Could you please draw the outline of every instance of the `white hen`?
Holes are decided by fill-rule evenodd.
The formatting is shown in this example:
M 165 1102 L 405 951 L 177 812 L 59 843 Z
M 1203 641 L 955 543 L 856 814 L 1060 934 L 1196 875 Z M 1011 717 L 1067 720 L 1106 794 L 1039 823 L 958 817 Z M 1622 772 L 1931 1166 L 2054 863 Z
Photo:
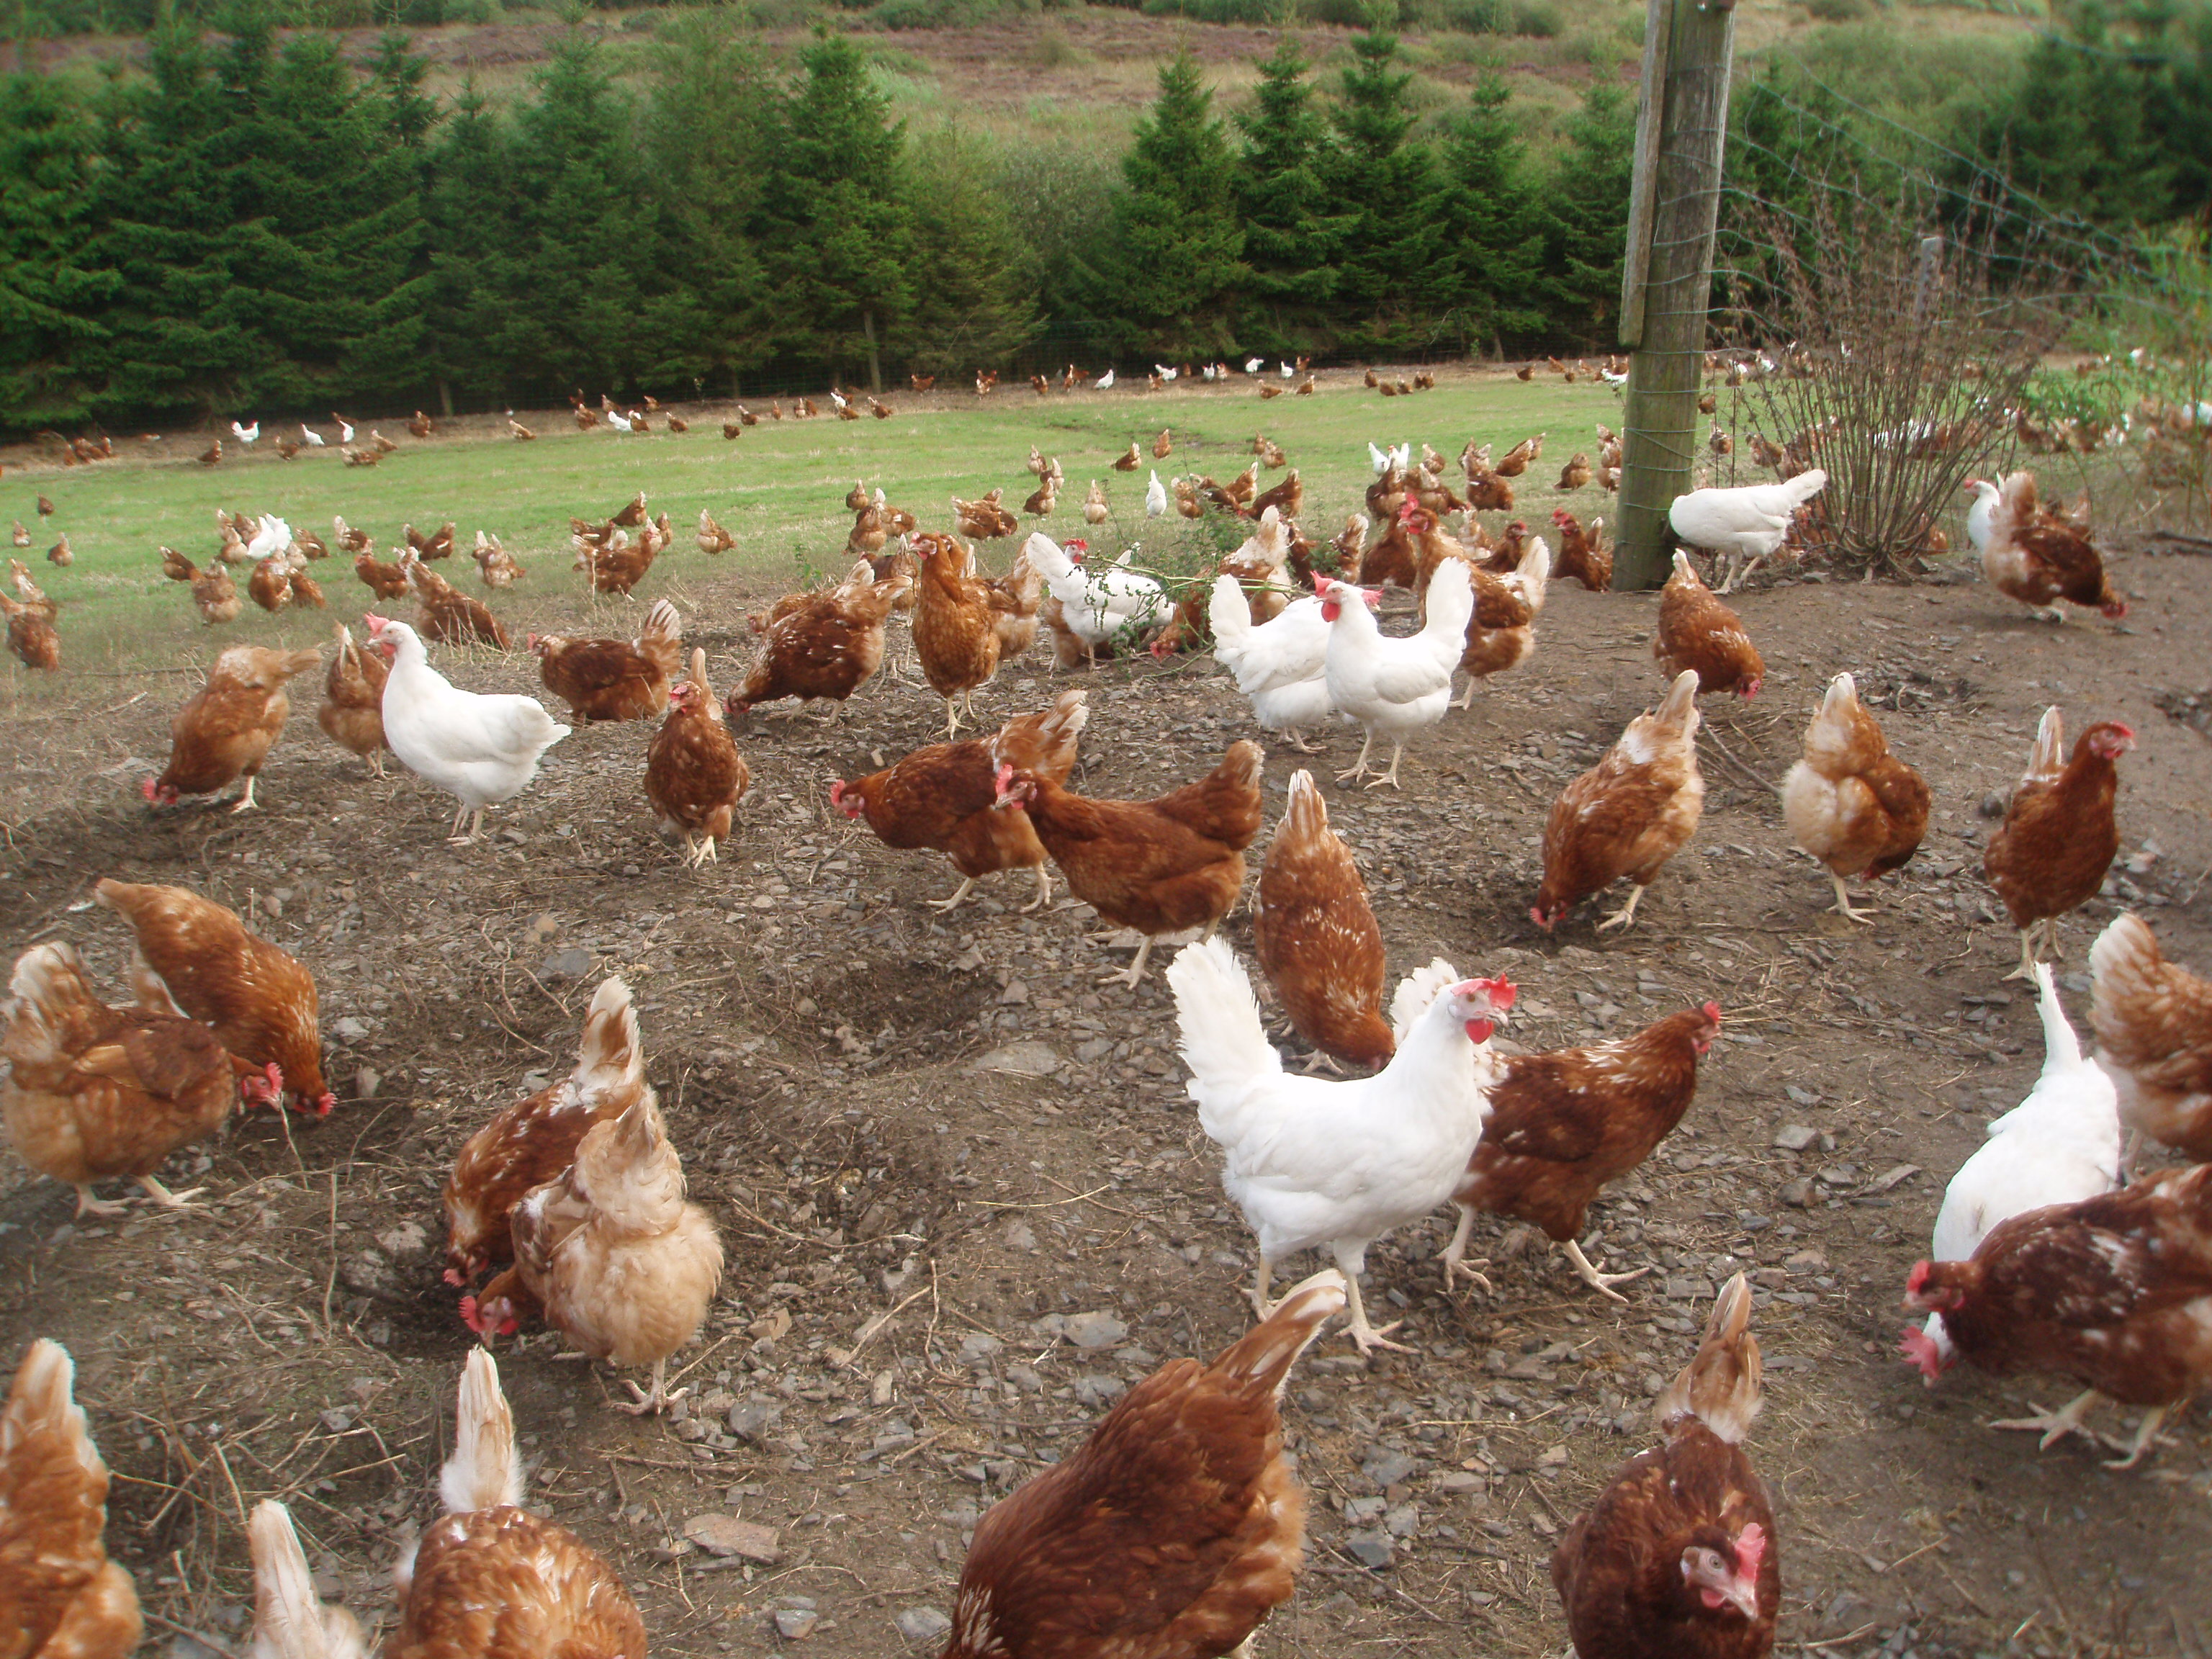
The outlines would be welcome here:
M 381 701 L 386 742 L 402 763 L 433 786 L 456 795 L 459 805 L 452 829 L 453 839 L 473 841 L 480 830 L 484 807 L 513 799 L 534 779 L 542 754 L 568 734 L 571 728 L 555 720 L 533 698 L 518 695 L 481 695 L 459 690 L 429 666 L 422 641 L 412 627 L 371 614 L 365 617 L 372 643 L 391 645 L 394 656 Z M 460 836 L 462 819 L 474 810 L 468 836 Z
M 1446 559 L 1433 578 L 1426 596 L 1426 618 L 1419 632 L 1407 639 L 1383 636 L 1370 608 L 1379 603 L 1379 592 L 1325 579 L 1319 588 L 1323 617 L 1331 625 L 1324 671 L 1329 696 L 1344 716 L 1362 725 L 1366 737 L 1356 764 L 1340 779 L 1361 778 L 1377 732 L 1389 735 L 1394 750 L 1389 771 L 1376 779 L 1399 787 L 1396 774 L 1407 733 L 1441 720 L 1449 704 L 1451 682 L 1465 648 L 1467 627 L 1474 609 L 1468 566 L 1458 559 Z
M 1306 728 L 1324 722 L 1334 711 L 1326 680 L 1326 659 L 1331 630 L 1317 597 L 1297 599 L 1268 622 L 1255 626 L 1244 592 L 1235 576 L 1218 576 L 1208 605 L 1216 658 L 1234 676 L 1240 691 L 1250 700 L 1255 719 L 1263 728 L 1286 732 L 1291 745 L 1304 753 L 1312 750 L 1301 734 Z
M 1825 489 L 1828 476 L 1817 467 L 1780 483 L 1731 488 L 1707 488 L 1674 498 L 1668 517 L 1676 536 L 1686 544 L 1727 556 L 1726 576 L 1717 592 L 1724 595 L 1782 544 L 1797 509 Z
M 1164 619 L 1170 610 L 1160 584 L 1118 563 L 1097 570 L 1078 565 L 1060 545 L 1041 532 L 1033 532 L 1024 544 L 1024 555 L 1041 575 L 1048 591 L 1061 606 L 1064 626 L 1088 647 L 1113 643 L 1152 623 Z
M 1934 1227 L 1931 1260 L 1968 1261 L 1992 1228 L 2016 1215 L 2047 1206 L 2075 1203 L 2112 1190 L 2119 1184 L 2121 1137 L 2116 1086 L 2103 1069 L 2085 1056 L 2061 1004 L 2048 966 L 2038 963 L 2035 969 L 2045 1049 L 2045 1065 L 2033 1091 L 2021 1104 L 1988 1125 L 1985 1142 L 1952 1177 Z M 1940 1314 L 1929 1316 L 1925 1332 L 1948 1359 L 1952 1357 Z
M 1449 983 L 1410 1024 L 1388 1066 L 1370 1078 L 1330 1081 L 1286 1073 L 1266 1036 L 1245 970 L 1224 939 L 1185 946 L 1166 975 L 1176 999 L 1182 1056 L 1194 1075 L 1187 1086 L 1207 1135 L 1224 1149 L 1224 1188 L 1255 1229 L 1260 1254 L 1252 1301 L 1264 1318 L 1273 1264 L 1295 1251 L 1327 1246 L 1346 1279 L 1353 1340 L 1363 1351 L 1395 1346 L 1367 1322 L 1358 1286 L 1367 1246 L 1396 1228 L 1422 1218 L 1449 1197 L 1481 1135 L 1498 1064 L 1486 1043 L 1495 1018 L 1510 1008 L 1517 993 L 1507 981 L 1475 979 Z M 1449 966 L 1436 963 L 1430 972 L 1449 980 Z
M 1168 510 L 1168 492 L 1155 470 L 1151 472 L 1150 480 L 1146 495 L 1146 508 L 1148 518 L 1158 518 L 1164 516 Z
M 258 520 L 255 532 L 246 544 L 246 558 L 254 562 L 285 551 L 292 544 L 294 538 L 288 523 L 271 515 L 264 515 Z

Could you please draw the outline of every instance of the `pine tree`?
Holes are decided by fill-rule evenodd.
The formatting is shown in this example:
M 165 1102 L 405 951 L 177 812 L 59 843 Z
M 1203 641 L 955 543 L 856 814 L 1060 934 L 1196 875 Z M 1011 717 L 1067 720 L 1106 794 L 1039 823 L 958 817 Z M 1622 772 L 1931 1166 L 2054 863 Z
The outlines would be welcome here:
M 685 274 L 681 286 L 654 296 L 649 322 L 663 366 L 699 380 L 716 374 L 735 390 L 735 375 L 766 357 L 770 321 L 762 304 L 764 289 L 759 258 L 747 229 L 759 215 L 775 135 L 767 113 L 773 103 L 758 67 L 763 57 L 758 35 L 721 8 L 675 13 L 661 27 L 652 61 L 653 84 L 642 125 L 648 186 L 666 268 Z
M 1618 88 L 1599 83 L 1586 91 L 1581 109 L 1562 125 L 1567 143 L 1554 158 L 1544 197 L 1544 270 L 1540 284 L 1552 331 L 1571 337 L 1587 349 L 1612 344 L 1620 290 L 1633 157 L 1635 110 Z
M 21 430 L 82 420 L 97 406 L 100 384 L 94 369 L 104 331 L 97 318 L 121 286 L 118 274 L 103 267 L 95 236 L 97 128 L 92 112 L 70 85 L 54 76 L 15 76 L 0 82 L 0 429 Z
M 114 83 L 106 99 L 100 203 L 101 260 L 122 281 L 101 319 L 106 331 L 98 362 L 110 408 L 149 411 L 192 406 L 208 418 L 235 404 L 236 387 L 264 356 L 251 295 L 237 280 L 240 157 L 229 142 L 235 103 L 219 90 L 212 62 L 194 24 L 173 23 L 149 39 L 149 78 Z
M 1279 39 L 1275 53 L 1261 64 L 1252 108 L 1235 116 L 1244 141 L 1233 178 L 1234 210 L 1243 228 L 1249 302 L 1240 314 L 1239 339 L 1245 347 L 1282 354 L 1325 349 L 1330 339 L 1340 248 L 1356 227 L 1351 216 L 1328 214 L 1325 179 L 1330 136 L 1305 76 L 1310 65 L 1287 33 Z
M 586 384 L 623 392 L 633 388 L 647 348 L 643 333 L 647 270 L 655 255 L 646 229 L 631 102 L 616 87 L 597 36 L 576 29 L 554 42 L 547 66 L 536 77 L 534 97 L 518 112 L 510 155 L 512 185 L 520 198 L 521 285 L 503 335 L 510 368 L 536 373 L 541 385 Z
M 931 279 L 918 288 L 913 315 L 896 337 L 899 356 L 921 372 L 954 373 L 979 365 L 1000 365 L 1036 336 L 1036 263 L 996 191 L 977 145 L 948 128 L 909 146 L 904 160 L 902 191 L 915 230 L 915 262 Z
M 508 374 L 516 366 L 529 369 L 525 319 L 532 301 L 522 271 L 528 231 L 515 191 L 507 128 L 471 81 L 465 82 L 431 153 L 431 186 L 424 209 L 431 251 L 432 295 L 427 353 L 432 373 L 478 398 L 509 402 Z
M 775 296 L 777 343 L 788 353 L 825 363 L 838 376 L 871 359 L 914 305 L 913 233 L 897 185 L 905 126 L 890 119 L 890 100 L 871 82 L 866 61 L 853 42 L 823 29 L 800 55 L 805 79 L 783 103 L 783 128 L 768 184 L 762 238 Z
M 1212 94 L 1202 84 L 1197 63 L 1186 48 L 1158 72 L 1158 94 L 1150 112 L 1137 123 L 1131 148 L 1122 160 L 1123 191 L 1114 198 L 1115 244 L 1091 290 L 1098 317 L 1118 325 L 1125 343 L 1167 356 L 1211 356 L 1231 348 L 1232 312 L 1248 272 L 1241 259 L 1244 234 L 1234 215 L 1231 187 L 1232 161 L 1224 124 L 1212 113 Z
M 1511 111 L 1510 88 L 1494 71 L 1480 78 L 1473 89 L 1470 109 L 1448 130 L 1442 164 L 1449 181 L 1458 292 L 1468 337 L 1502 348 L 1504 335 L 1528 336 L 1541 331 L 1545 316 L 1539 286 L 1543 252 L 1543 216 L 1522 135 L 1524 118 Z
M 1429 343 L 1457 297 L 1441 173 L 1432 148 L 1411 136 L 1417 117 L 1410 101 L 1411 72 L 1396 69 L 1398 39 L 1371 27 L 1352 40 L 1355 62 L 1341 73 L 1333 120 L 1339 138 L 1330 182 L 1334 210 L 1351 222 L 1340 267 L 1338 301 L 1348 312 L 1346 345 L 1354 350 L 1375 353 L 1400 351 Z

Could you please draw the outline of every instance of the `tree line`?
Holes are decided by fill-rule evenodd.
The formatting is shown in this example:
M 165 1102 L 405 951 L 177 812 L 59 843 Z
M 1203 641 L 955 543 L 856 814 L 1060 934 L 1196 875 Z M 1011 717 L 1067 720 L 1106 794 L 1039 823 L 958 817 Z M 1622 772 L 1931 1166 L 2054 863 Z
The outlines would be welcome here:
M 1593 88 L 1549 158 L 1532 160 L 1504 84 L 1489 78 L 1433 133 L 1419 126 L 1396 40 L 1380 31 L 1357 36 L 1352 64 L 1324 85 L 1287 40 L 1266 64 L 1253 107 L 1224 119 L 1187 55 L 1171 63 L 1125 157 L 1000 144 L 957 129 L 909 131 L 849 37 L 817 32 L 787 76 L 768 70 L 757 38 L 720 9 L 678 14 L 663 26 L 641 75 L 618 76 L 596 30 L 562 34 L 525 94 L 500 107 L 471 84 L 442 102 L 426 92 L 427 64 L 396 31 L 357 69 L 325 33 L 279 36 L 265 0 L 245 0 L 216 37 L 177 24 L 153 34 L 145 70 L 10 76 L 0 101 L 0 427 L 8 430 L 376 405 L 482 408 L 542 404 L 571 390 L 714 395 L 992 368 L 1016 371 L 1261 354 L 1445 356 L 1508 341 L 1593 349 L 1603 343 L 1618 283 L 1634 110 L 1618 88 Z

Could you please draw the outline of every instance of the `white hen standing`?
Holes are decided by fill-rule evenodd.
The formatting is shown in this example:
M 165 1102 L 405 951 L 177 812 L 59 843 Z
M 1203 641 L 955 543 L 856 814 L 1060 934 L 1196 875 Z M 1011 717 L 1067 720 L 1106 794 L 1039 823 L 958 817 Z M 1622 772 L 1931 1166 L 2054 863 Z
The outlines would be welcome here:
M 1209 622 L 1214 635 L 1214 656 L 1234 676 L 1240 691 L 1250 700 L 1255 719 L 1265 729 L 1285 732 L 1292 746 L 1305 753 L 1313 749 L 1301 735 L 1305 728 L 1324 722 L 1334 710 L 1324 674 L 1331 628 L 1322 613 L 1322 600 L 1310 596 L 1294 601 L 1267 623 L 1254 625 L 1245 593 L 1235 576 L 1218 576 L 1209 603 Z
M 459 690 L 429 666 L 422 641 L 411 626 L 371 614 L 365 616 L 371 643 L 392 647 L 392 665 L 383 694 L 382 712 L 386 744 L 401 763 L 432 785 L 455 795 L 459 803 L 450 838 L 472 842 L 480 830 L 484 808 L 514 798 L 533 780 L 543 753 L 569 734 L 570 727 L 557 722 L 532 698 L 518 695 L 482 695 Z M 462 819 L 473 810 L 474 817 L 465 838 L 460 834 Z
M 1352 1339 L 1363 1351 L 1395 1346 L 1367 1322 L 1358 1287 L 1366 1248 L 1379 1237 L 1426 1214 L 1449 1197 L 1481 1135 L 1497 1065 L 1487 1045 L 1495 1018 L 1511 1008 L 1516 989 L 1504 980 L 1454 980 L 1449 964 L 1437 963 L 1413 979 L 1445 984 L 1407 1028 L 1389 1065 L 1372 1077 L 1336 1082 L 1286 1073 L 1265 1034 L 1247 974 L 1224 939 L 1184 947 L 1167 972 L 1176 1004 L 1182 1056 L 1194 1075 L 1187 1086 L 1207 1135 L 1224 1149 L 1224 1187 L 1256 1232 L 1259 1254 L 1252 1303 L 1264 1318 L 1274 1263 L 1297 1250 L 1327 1246 L 1347 1282 Z
M 1408 638 L 1383 636 L 1370 607 L 1379 605 L 1380 592 L 1325 579 L 1319 586 L 1322 616 L 1331 627 L 1326 653 L 1325 678 L 1329 696 L 1344 716 L 1362 725 L 1366 738 L 1355 766 L 1339 779 L 1362 778 L 1377 732 L 1388 733 L 1394 745 L 1390 767 L 1368 787 L 1387 781 L 1395 788 L 1406 734 L 1441 720 L 1449 705 L 1451 682 L 1462 654 L 1474 604 L 1468 567 L 1461 560 L 1447 559 L 1432 579 L 1425 600 L 1426 617 L 1421 630 Z
M 2048 1206 L 2075 1203 L 2111 1191 L 2119 1184 L 2121 1136 L 2115 1085 L 2101 1067 L 2085 1057 L 2057 994 L 2049 967 L 2038 963 L 2035 971 L 2046 1053 L 2035 1087 L 2021 1104 L 1988 1125 L 1986 1140 L 1952 1178 L 1934 1228 L 1931 1260 L 1968 1261 L 1990 1231 L 2011 1217 Z M 1940 1313 L 1927 1320 L 1924 1340 L 1932 1341 L 1948 1363 L 1953 1356 Z
M 1815 468 L 1778 483 L 1700 489 L 1676 498 L 1669 507 L 1668 520 L 1676 536 L 1686 544 L 1727 556 L 1726 576 L 1717 592 L 1724 595 L 1782 544 L 1797 509 L 1823 489 L 1828 479 L 1824 471 Z
M 1063 625 L 1089 649 L 1125 641 L 1126 634 L 1165 618 L 1170 610 L 1159 583 L 1117 564 L 1097 570 L 1079 565 L 1052 538 L 1034 532 L 1024 544 L 1024 555 L 1040 574 L 1048 591 L 1061 605 Z

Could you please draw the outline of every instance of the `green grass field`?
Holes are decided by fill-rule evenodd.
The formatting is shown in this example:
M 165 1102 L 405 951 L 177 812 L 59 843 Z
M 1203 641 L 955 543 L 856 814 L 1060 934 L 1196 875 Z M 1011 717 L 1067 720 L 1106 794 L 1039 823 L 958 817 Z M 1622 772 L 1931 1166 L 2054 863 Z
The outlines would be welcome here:
M 60 603 L 64 665 L 53 695 L 75 675 L 205 661 L 217 641 L 317 643 L 370 602 L 345 558 L 316 567 L 331 609 L 270 615 L 248 604 L 238 622 L 212 630 L 200 623 L 185 588 L 162 577 L 156 549 L 166 543 L 202 564 L 216 554 L 215 509 L 274 514 L 330 539 L 333 514 L 372 532 L 383 557 L 408 521 L 426 531 L 451 518 L 464 550 L 479 527 L 495 532 L 528 569 L 523 583 L 489 601 L 511 625 L 625 631 L 634 606 L 592 597 L 571 567 L 568 518 L 604 519 L 640 489 L 672 519 L 678 538 L 638 591 L 641 600 L 667 592 L 684 608 L 729 624 L 744 600 L 841 573 L 850 519 L 842 498 L 857 477 L 917 514 L 924 529 L 951 528 L 950 496 L 975 497 L 1000 485 L 1017 509 L 1036 482 L 1023 468 L 1031 443 L 1060 459 L 1068 485 L 1045 530 L 1117 553 L 1129 540 L 1148 544 L 1139 562 L 1194 568 L 1201 532 L 1175 516 L 1148 526 L 1142 505 L 1153 437 L 1166 426 L 1176 444 L 1162 477 L 1197 471 L 1225 480 L 1249 461 L 1252 434 L 1263 430 L 1283 446 L 1306 483 L 1305 528 L 1321 540 L 1336 533 L 1370 479 L 1367 443 L 1425 442 L 1455 458 L 1471 435 L 1505 449 L 1532 432 L 1549 432 L 1543 458 L 1523 478 L 1517 514 L 1542 528 L 1554 504 L 1610 516 L 1610 500 L 1595 487 L 1564 498 L 1553 487 L 1569 454 L 1595 449 L 1595 422 L 1619 425 L 1618 396 L 1608 387 L 1455 373 L 1413 398 L 1383 399 L 1345 373 L 1312 398 L 1258 398 L 1249 380 L 1221 391 L 1080 392 L 1039 399 L 1025 387 L 925 407 L 901 398 L 894 420 L 763 422 L 733 442 L 720 435 L 720 405 L 690 410 L 697 422 L 687 434 L 577 432 L 564 412 L 527 417 L 542 435 L 533 443 L 467 434 L 411 442 L 374 470 L 344 467 L 334 447 L 280 462 L 265 437 L 244 458 L 205 469 L 191 459 L 205 440 L 177 435 L 161 461 L 133 457 L 71 470 L 11 463 L 0 483 L 0 516 L 33 525 L 33 575 Z M 714 560 L 699 553 L 692 535 L 703 507 L 738 538 L 738 551 Z M 1079 510 L 1091 479 L 1104 479 L 1117 517 L 1093 533 Z M 1116 473 L 1109 464 L 1134 438 L 1145 447 L 1146 471 Z M 465 551 L 442 568 L 465 590 L 484 593 Z M 76 555 L 69 569 L 46 564 L 43 551 L 65 529 Z M 24 670 L 9 657 L 6 695 L 44 696 Z M 985 564 L 1003 570 L 1016 543 L 982 548 Z M 32 508 L 42 492 L 56 504 L 55 517 L 39 526 Z

